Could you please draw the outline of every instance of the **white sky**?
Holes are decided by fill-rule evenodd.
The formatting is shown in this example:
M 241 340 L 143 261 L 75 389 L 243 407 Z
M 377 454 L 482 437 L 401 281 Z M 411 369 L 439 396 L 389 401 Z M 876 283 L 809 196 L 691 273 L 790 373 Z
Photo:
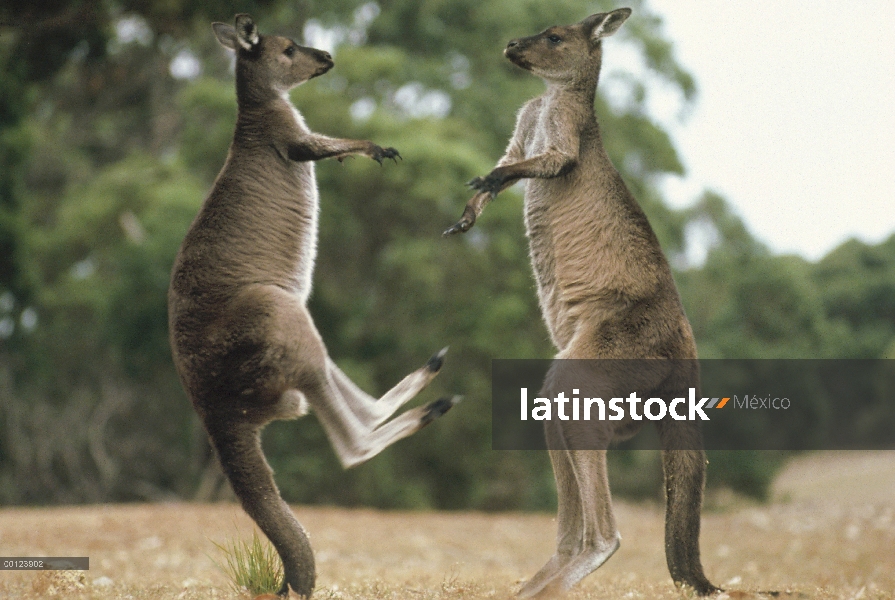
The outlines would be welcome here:
M 815 260 L 849 237 L 877 243 L 895 231 L 895 4 L 890 0 L 860 0 L 834 3 L 787 0 L 740 2 L 710 2 L 706 0 L 652 0 L 651 6 L 664 17 L 667 37 L 674 42 L 677 59 L 694 75 L 700 91 L 694 111 L 682 122 L 674 118 L 681 105 L 670 94 L 655 93 L 652 112 L 669 128 L 687 170 L 685 179 L 671 178 L 664 185 L 672 205 L 687 206 L 707 187 L 724 195 L 754 234 L 777 252 L 794 252 Z M 612 60 L 613 50 L 608 43 L 604 49 L 604 68 Z

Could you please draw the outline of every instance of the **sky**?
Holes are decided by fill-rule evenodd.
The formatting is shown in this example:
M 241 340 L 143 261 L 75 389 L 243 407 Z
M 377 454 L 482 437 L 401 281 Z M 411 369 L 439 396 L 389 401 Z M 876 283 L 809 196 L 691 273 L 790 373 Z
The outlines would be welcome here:
M 670 132 L 688 172 L 684 178 L 668 178 L 662 186 L 670 203 L 679 208 L 690 204 L 707 188 L 724 195 L 754 235 L 777 253 L 796 253 L 815 261 L 851 236 L 875 244 L 895 232 L 895 3 L 890 0 L 859 0 L 841 3 L 782 0 L 741 3 L 700 0 L 651 0 L 650 7 L 664 18 L 667 37 L 674 43 L 677 60 L 694 75 L 699 90 L 695 105 L 681 121 L 681 98 L 658 84 L 650 97 L 650 111 Z M 613 60 L 613 49 L 604 42 L 604 70 L 610 61 L 625 60 L 624 50 Z

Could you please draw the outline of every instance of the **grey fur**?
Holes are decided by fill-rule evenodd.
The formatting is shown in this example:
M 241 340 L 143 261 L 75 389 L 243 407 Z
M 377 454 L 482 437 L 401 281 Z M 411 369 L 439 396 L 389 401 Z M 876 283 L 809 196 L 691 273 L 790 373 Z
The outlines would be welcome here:
M 331 138 L 310 131 L 286 94 L 290 89 L 329 70 L 334 65 L 329 53 L 300 46 L 286 37 L 260 35 L 249 15 L 237 15 L 234 27 L 216 22 L 212 27 L 221 44 L 235 51 L 238 118 L 227 160 L 183 242 L 174 265 L 169 292 L 169 328 L 174 361 L 185 388 L 208 433 L 226 475 L 243 506 L 275 546 L 284 563 L 285 582 L 280 595 L 288 595 L 290 587 L 301 596 L 311 596 L 315 583 L 314 556 L 306 533 L 281 497 L 261 448 L 260 431 L 270 420 L 298 418 L 313 408 L 345 468 L 370 459 L 393 442 L 412 434 L 454 406 L 456 397 L 410 410 L 389 421 L 392 415 L 434 379 L 445 352 L 407 376 L 379 400 L 362 392 L 332 361 L 305 305 L 310 293 L 317 243 L 318 195 L 313 161 L 362 153 L 379 162 L 400 157 L 395 149 L 381 147 L 369 141 Z
M 606 154 L 593 108 L 601 63 L 602 39 L 616 32 L 632 11 L 622 9 L 593 15 L 577 24 L 550 28 L 536 35 L 511 41 L 504 52 L 508 60 L 545 80 L 547 92 L 523 105 L 508 150 L 489 174 L 469 182 L 476 191 L 459 222 L 444 234 L 469 231 L 486 205 L 502 190 L 520 180 L 525 180 L 525 222 L 541 311 L 560 359 L 696 359 L 696 346 L 665 256 L 644 214 Z M 577 433 L 570 425 L 547 430 L 559 498 L 557 552 L 520 590 L 521 598 L 566 591 L 602 564 L 619 548 L 620 536 L 615 525 L 606 470 L 606 451 L 562 450 Z M 700 433 L 691 422 L 668 421 L 659 423 L 666 483 L 666 558 L 674 582 L 691 586 L 701 595 L 719 590 L 705 578 L 699 555 L 699 532 L 705 462 L 701 444 Z M 652 369 L 640 374 L 642 389 L 676 394 L 698 384 L 698 369 L 674 370 Z M 593 433 L 608 443 L 637 432 L 627 420 Z M 539 396 L 550 398 L 565 388 L 560 366 L 550 371 Z

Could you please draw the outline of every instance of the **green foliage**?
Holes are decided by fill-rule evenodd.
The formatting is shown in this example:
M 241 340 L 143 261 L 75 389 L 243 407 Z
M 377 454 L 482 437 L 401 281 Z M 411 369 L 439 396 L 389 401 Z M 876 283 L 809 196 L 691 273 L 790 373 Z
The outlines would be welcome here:
M 787 454 L 783 452 L 761 451 L 707 451 L 709 464 L 707 468 L 707 487 L 725 487 L 744 495 L 760 500 L 767 500 L 769 496 L 771 485 L 775 476 L 786 461 Z
M 847 242 L 822 259 L 815 269 L 813 280 L 824 292 L 822 300 L 826 312 L 852 334 L 843 340 L 842 348 L 848 356 L 861 357 L 867 356 L 880 357 L 886 356 L 895 343 L 895 235 L 874 247 L 855 240 Z
M 45 314 L 58 321 L 58 327 L 72 327 L 65 333 L 70 342 L 82 337 L 80 342 L 67 346 L 64 351 L 82 352 L 86 344 L 100 352 L 115 349 L 112 357 L 137 377 L 142 367 L 150 366 L 168 351 L 166 330 L 167 320 L 165 304 L 170 269 L 176 249 L 196 211 L 205 187 L 188 172 L 174 165 L 165 165 L 148 155 L 134 155 L 97 172 L 95 177 L 81 185 L 73 186 L 54 207 L 54 215 L 43 214 L 44 226 L 32 228 L 26 245 L 27 257 L 23 262 L 31 275 L 39 314 Z M 47 339 L 45 349 L 57 346 Z M 38 328 L 33 335 L 40 336 L 45 328 Z
M 491 451 L 490 359 L 548 356 L 553 353 L 535 298 L 517 189 L 502 194 L 468 235 L 444 240 L 439 233 L 457 219 L 470 192 L 462 183 L 489 170 L 507 143 L 519 105 L 543 89 L 543 83 L 509 64 L 500 54 L 507 40 L 612 7 L 610 2 L 383 0 L 208 2 L 127 0 L 113 5 L 64 0 L 43 14 L 0 14 L 8 27 L 0 42 L 0 503 L 30 503 L 212 498 L 226 493 L 207 443 L 173 369 L 167 344 L 166 288 L 176 248 L 225 158 L 236 115 L 230 57 L 210 34 L 210 21 L 230 21 L 236 12 L 251 12 L 263 31 L 279 31 L 299 39 L 310 19 L 340 40 L 332 72 L 297 89 L 292 97 L 313 129 L 332 136 L 365 138 L 400 149 L 403 162 L 381 166 L 363 158 L 317 165 L 321 202 L 319 252 L 310 309 L 333 358 L 363 389 L 378 395 L 446 344 L 451 346 L 445 367 L 422 403 L 442 394 L 463 394 L 466 399 L 448 417 L 357 468 L 343 472 L 315 418 L 271 424 L 263 441 L 283 493 L 289 501 L 406 508 L 546 509 L 555 502 L 554 483 L 546 453 Z M 674 211 L 665 204 L 656 181 L 684 170 L 671 138 L 646 112 L 646 84 L 631 75 L 631 104 L 618 108 L 599 96 L 596 105 L 609 153 L 649 216 L 665 249 L 681 268 L 676 275 L 703 357 L 878 357 L 895 352 L 895 237 L 877 247 L 851 241 L 815 265 L 794 257 L 772 255 L 754 239 L 721 198 L 708 192 L 691 210 Z M 696 83 L 676 60 L 659 18 L 642 2 L 634 2 L 635 15 L 612 41 L 637 47 L 652 73 L 678 89 L 686 104 L 695 97 Z M 779 464 L 778 458 L 759 453 L 712 457 L 709 485 L 724 485 L 761 498 Z M 613 493 L 659 497 L 661 466 L 655 453 L 612 452 Z M 681 258 L 694 227 L 716 240 L 702 265 L 686 265 Z M 200 62 L 202 73 L 191 80 L 171 77 L 171 61 L 184 54 Z M 125 39 L 117 33 L 123 21 L 144 34 Z M 44 55 L 24 51 L 52 37 Z
M 829 290 L 818 279 L 823 263 L 813 264 L 795 256 L 774 256 L 753 238 L 738 219 L 718 196 L 708 193 L 690 212 L 689 224 L 711 232 L 716 241 L 700 269 L 686 269 L 676 275 L 680 291 L 698 342 L 700 358 L 873 358 L 881 356 L 881 348 L 869 353 L 855 353 L 848 350 L 854 331 L 831 311 L 824 302 Z M 860 271 L 852 271 L 852 284 L 863 288 Z
M 214 561 L 229 578 L 235 592 L 240 593 L 247 591 L 254 596 L 265 594 L 276 594 L 282 586 L 284 579 L 282 563 L 274 547 L 266 540 L 262 541 L 256 530 L 253 534 L 251 542 L 243 540 L 231 540 L 222 544 L 214 543 L 223 556 L 224 564 Z
M 182 90 L 178 99 L 183 123 L 180 134 L 179 153 L 186 168 L 205 182 L 213 180 L 223 164 L 232 138 L 236 120 L 236 99 L 234 86 L 230 83 L 207 77 L 203 77 Z

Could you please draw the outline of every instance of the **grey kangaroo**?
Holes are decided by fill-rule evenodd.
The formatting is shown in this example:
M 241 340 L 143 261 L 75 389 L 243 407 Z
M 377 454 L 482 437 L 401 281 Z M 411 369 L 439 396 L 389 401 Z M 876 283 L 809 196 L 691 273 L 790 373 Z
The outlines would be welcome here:
M 523 105 L 508 150 L 489 174 L 473 179 L 469 185 L 476 190 L 459 221 L 445 235 L 468 231 L 491 199 L 518 180 L 526 180 L 524 214 L 539 302 L 559 359 L 685 359 L 694 369 L 652 368 L 640 375 L 640 388 L 675 394 L 699 385 L 694 338 L 666 260 L 650 224 L 604 150 L 593 108 L 602 55 L 602 39 L 615 33 L 632 12 L 626 8 L 590 16 L 575 25 L 550 27 L 539 34 L 510 41 L 503 54 L 513 63 L 545 80 L 547 92 Z M 574 431 L 553 428 L 546 431 L 558 492 L 557 552 L 519 591 L 521 598 L 567 590 L 604 563 L 619 546 L 606 471 L 606 450 L 575 450 L 567 441 Z M 699 552 L 700 515 L 706 462 L 699 431 L 691 421 L 664 420 L 657 423 L 663 449 L 666 501 L 665 549 L 669 571 L 677 585 L 687 584 L 703 596 L 718 590 L 704 575 Z M 548 373 L 541 395 L 549 398 L 562 388 L 558 368 Z M 622 421 L 623 426 L 600 433 L 609 441 L 633 435 L 630 421 Z
M 260 445 L 260 430 L 273 419 L 295 419 L 314 409 L 344 467 L 351 467 L 372 457 L 394 442 L 414 433 L 451 408 L 458 398 L 443 398 L 388 420 L 398 409 L 429 384 L 442 366 L 445 348 L 377 400 L 361 391 L 332 361 L 305 305 L 310 294 L 317 239 L 318 196 L 313 160 L 361 153 L 379 162 L 400 157 L 396 150 L 365 141 L 331 138 L 311 132 L 287 96 L 288 90 L 330 70 L 334 63 L 329 53 L 301 46 L 286 37 L 260 35 L 249 15 L 236 15 L 234 26 L 214 22 L 213 30 L 222 45 L 236 52 L 237 124 L 226 162 L 183 242 L 174 265 L 169 292 L 169 328 L 174 361 L 183 384 L 211 440 L 224 471 L 243 507 L 274 545 L 283 561 L 285 580 L 280 595 L 289 595 L 289 587 L 301 596 L 310 596 L 315 584 L 315 559 L 306 533 L 280 495 Z

